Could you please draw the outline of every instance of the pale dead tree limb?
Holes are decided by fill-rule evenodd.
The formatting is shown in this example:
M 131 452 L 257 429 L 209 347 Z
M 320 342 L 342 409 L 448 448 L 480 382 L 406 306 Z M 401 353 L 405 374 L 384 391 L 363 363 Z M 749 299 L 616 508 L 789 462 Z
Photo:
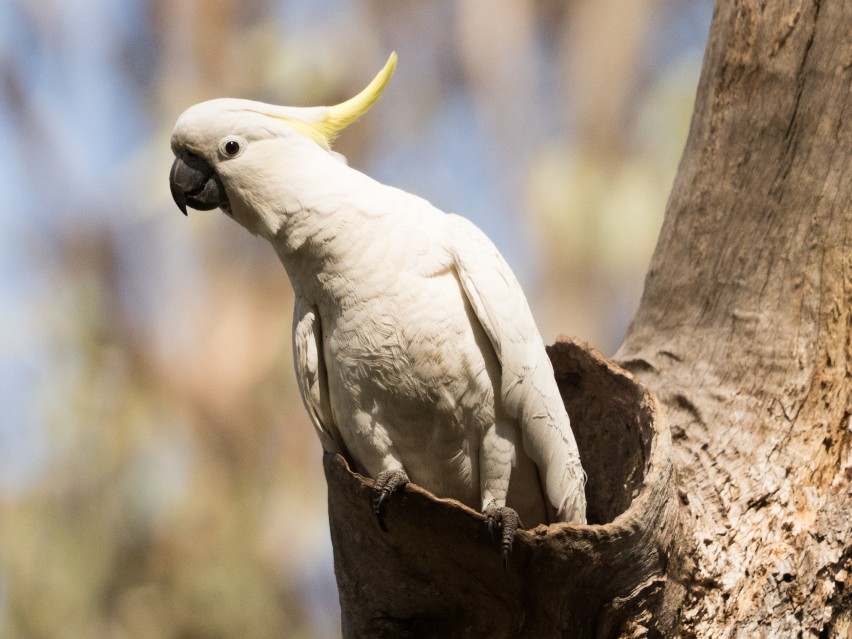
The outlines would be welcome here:
M 615 359 L 658 393 L 667 414 L 646 387 L 578 343 L 562 340 L 550 350 L 588 474 L 589 526 L 553 525 L 519 533 L 508 573 L 503 572 L 480 515 L 411 486 L 389 507 L 387 535 L 380 532 L 370 509 L 369 481 L 352 474 L 339 458 L 326 457 L 330 517 L 345 636 L 411 637 L 848 637 L 852 627 L 852 181 L 852 3 L 843 0 L 759 1 L 719 0 L 716 7 L 690 131 L 639 310 Z

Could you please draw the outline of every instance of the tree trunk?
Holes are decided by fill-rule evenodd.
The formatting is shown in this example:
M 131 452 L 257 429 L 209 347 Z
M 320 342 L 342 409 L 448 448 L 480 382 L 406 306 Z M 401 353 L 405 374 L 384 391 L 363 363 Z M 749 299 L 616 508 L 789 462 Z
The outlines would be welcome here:
M 687 571 L 678 549 L 685 537 L 673 471 L 669 430 L 656 397 L 630 375 L 581 343 L 561 339 L 549 352 L 588 476 L 587 491 L 589 525 L 557 524 L 517 533 L 507 572 L 502 568 L 498 540 L 490 539 L 482 515 L 452 500 L 440 500 L 413 484 L 392 500 L 387 517 L 388 533 L 382 533 L 369 506 L 372 482 L 351 472 L 342 457 L 325 455 L 331 529 L 345 637 L 607 637 L 644 628 L 669 629 L 684 591 L 679 581 Z
M 390 504 L 387 535 L 380 532 L 369 507 L 369 481 L 351 473 L 341 458 L 326 457 L 330 519 L 345 636 L 634 637 L 852 637 L 852 187 L 852 99 L 852 3 L 848 0 L 718 1 L 699 86 L 693 122 L 639 310 L 615 359 L 658 393 L 671 424 L 671 434 L 655 397 L 631 376 L 577 343 L 561 340 L 550 352 L 588 474 L 589 526 L 561 524 L 520 532 L 506 574 L 480 514 L 411 486 Z
M 683 616 L 681 635 L 703 637 L 848 637 L 852 631 L 852 496 L 852 420 L 852 118 L 852 4 L 847 0 L 806 0 L 802 2 L 718 2 L 690 133 L 638 312 L 616 359 L 659 393 L 672 426 L 675 460 L 696 534 L 698 569 Z

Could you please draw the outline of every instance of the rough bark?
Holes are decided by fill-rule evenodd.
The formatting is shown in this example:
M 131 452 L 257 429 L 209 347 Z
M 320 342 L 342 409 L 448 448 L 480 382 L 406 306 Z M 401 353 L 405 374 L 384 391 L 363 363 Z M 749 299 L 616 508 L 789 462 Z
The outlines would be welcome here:
M 848 637 L 852 620 L 852 488 L 852 396 L 852 123 L 852 3 L 845 0 L 812 0 L 801 2 L 719 2 L 699 86 L 696 110 L 639 311 L 616 358 L 659 393 L 672 426 L 675 459 L 696 535 L 698 568 L 679 634 L 700 637 Z
M 689 136 L 639 310 L 616 359 L 659 394 L 671 424 L 672 441 L 652 393 L 575 343 L 557 343 L 551 353 L 589 475 L 590 526 L 556 525 L 519 533 L 509 572 L 504 575 L 479 514 L 411 487 L 390 506 L 388 535 L 381 535 L 369 509 L 369 482 L 349 472 L 340 459 L 326 458 L 331 526 L 346 636 L 793 637 L 852 637 L 852 201 L 852 100 L 852 4 L 847 0 L 719 1 L 716 7 Z
M 388 533 L 381 532 L 370 507 L 371 481 L 351 472 L 342 457 L 327 455 L 324 463 L 329 486 L 329 512 L 345 637 L 579 637 L 642 636 L 671 628 L 683 590 L 679 582 L 685 571 L 678 549 L 684 535 L 670 454 L 671 444 L 668 427 L 655 396 L 626 372 L 614 366 L 585 345 L 566 340 L 558 342 L 550 351 L 556 374 L 586 468 L 589 525 L 557 524 L 518 532 L 507 572 L 502 569 L 498 541 L 490 538 L 482 515 L 452 500 L 440 500 L 413 484 L 393 497 L 387 517 Z

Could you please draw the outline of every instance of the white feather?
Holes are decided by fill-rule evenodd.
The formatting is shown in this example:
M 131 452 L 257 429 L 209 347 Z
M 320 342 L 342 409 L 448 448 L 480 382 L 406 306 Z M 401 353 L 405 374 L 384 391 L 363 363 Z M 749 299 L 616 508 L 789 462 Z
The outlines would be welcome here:
M 573 434 L 542 342 L 519 283 L 492 243 L 466 219 L 440 212 L 423 199 L 378 183 L 341 162 L 327 150 L 278 120 L 262 115 L 268 105 L 227 99 L 192 107 L 179 121 L 172 139 L 176 152 L 188 150 L 204 158 L 220 176 L 229 200 L 231 216 L 246 228 L 269 239 L 288 272 L 297 297 L 293 329 L 294 355 L 301 393 L 325 449 L 347 452 L 360 471 L 376 476 L 380 471 L 403 468 L 411 480 L 443 497 L 452 497 L 481 510 L 492 501 L 515 508 L 527 526 L 553 520 L 585 522 L 584 476 Z M 218 151 L 224 136 L 240 135 L 246 144 L 238 156 L 224 159 Z

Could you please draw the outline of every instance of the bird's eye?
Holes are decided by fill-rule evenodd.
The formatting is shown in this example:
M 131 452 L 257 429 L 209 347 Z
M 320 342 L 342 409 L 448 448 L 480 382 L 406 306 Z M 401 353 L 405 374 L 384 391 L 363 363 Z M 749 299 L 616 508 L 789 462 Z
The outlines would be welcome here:
M 219 156 L 224 159 L 233 158 L 241 154 L 246 146 L 246 140 L 243 136 L 237 135 L 229 135 L 219 140 L 218 150 Z

